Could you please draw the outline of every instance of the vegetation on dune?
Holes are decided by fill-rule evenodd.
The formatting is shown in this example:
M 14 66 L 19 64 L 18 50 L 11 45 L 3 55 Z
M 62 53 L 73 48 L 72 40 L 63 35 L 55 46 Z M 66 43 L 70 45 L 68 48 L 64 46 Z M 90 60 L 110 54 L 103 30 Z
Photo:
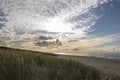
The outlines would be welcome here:
M 77 62 L 70 60 L 66 60 L 57 58 L 57 56 L 48 54 L 47 53 L 41 54 L 43 53 L 34 52 L 30 51 L 18 50 L 1 47 L 0 50 L 0 80 L 104 80 L 102 79 L 101 78 L 101 73 L 97 70 L 93 68 L 89 67 Z M 118 80 L 120 79 L 115 79 Z
M 23 53 L 20 51 L 14 50 L 4 49 L 0 49 L 0 80 L 32 80 L 34 79 L 35 69 L 34 71 L 35 67 L 34 69 L 35 65 L 34 60 L 32 57 L 32 56 L 24 54 L 24 51 Z

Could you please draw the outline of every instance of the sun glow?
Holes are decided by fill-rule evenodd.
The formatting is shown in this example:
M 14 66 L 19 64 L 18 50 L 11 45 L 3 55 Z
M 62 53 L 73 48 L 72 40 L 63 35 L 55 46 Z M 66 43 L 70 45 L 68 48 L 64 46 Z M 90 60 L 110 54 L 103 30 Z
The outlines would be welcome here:
M 62 18 L 56 17 L 54 18 L 48 19 L 44 24 L 46 30 L 52 32 L 63 32 L 61 33 L 68 32 L 73 32 L 72 28 L 72 24 L 70 23 L 64 22 Z

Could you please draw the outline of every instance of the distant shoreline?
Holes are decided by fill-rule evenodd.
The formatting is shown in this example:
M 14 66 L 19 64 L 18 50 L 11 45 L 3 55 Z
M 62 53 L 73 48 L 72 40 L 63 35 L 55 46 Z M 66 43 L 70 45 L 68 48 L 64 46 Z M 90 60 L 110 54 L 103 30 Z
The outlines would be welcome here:
M 107 59 L 111 59 L 120 60 L 120 53 L 112 53 L 114 54 L 102 53 L 97 54 L 93 53 L 95 54 L 90 53 L 84 54 L 86 55 L 82 54 L 78 54 L 78 55 L 70 53 L 61 53 L 63 52 L 59 53 L 60 52 L 56 53 L 52 53 L 56 55 L 62 55 L 71 56 L 82 57 L 80 56 L 87 57 L 94 57 Z

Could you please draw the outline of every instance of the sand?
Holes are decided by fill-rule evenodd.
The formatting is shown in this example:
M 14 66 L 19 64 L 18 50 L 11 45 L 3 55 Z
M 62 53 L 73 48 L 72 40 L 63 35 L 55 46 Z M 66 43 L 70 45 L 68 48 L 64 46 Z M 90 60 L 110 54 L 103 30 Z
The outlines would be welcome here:
M 114 59 L 109 59 L 101 58 L 91 57 L 77 56 L 66 56 L 60 55 L 59 58 L 72 59 L 76 61 L 80 62 L 86 65 L 91 66 L 101 71 L 102 73 L 107 74 L 113 74 L 117 76 L 120 76 L 120 60 Z

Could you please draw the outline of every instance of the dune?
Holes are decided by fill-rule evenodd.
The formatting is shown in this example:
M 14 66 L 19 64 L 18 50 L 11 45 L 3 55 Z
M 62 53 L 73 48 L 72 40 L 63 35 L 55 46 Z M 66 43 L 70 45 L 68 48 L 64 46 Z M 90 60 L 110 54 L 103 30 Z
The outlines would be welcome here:
M 92 57 L 78 56 L 73 56 L 59 55 L 59 58 L 70 59 L 77 61 L 86 65 L 91 66 L 97 69 L 103 73 L 106 74 L 113 74 L 117 76 L 120 76 L 120 60 L 116 59 L 110 59 L 102 58 Z
M 2 76 L 0 76 L 0 80 L 7 80 L 9 77 L 9 80 L 18 80 L 16 79 L 20 78 L 20 80 L 120 80 L 120 60 L 114 59 L 110 59 L 93 57 L 77 56 L 61 54 L 57 54 L 41 52 L 37 52 L 33 51 L 16 49 L 3 47 L 0 47 L 0 72 L 1 70 L 0 75 L 4 75 Z M 11 74 L 12 73 L 14 74 Z

